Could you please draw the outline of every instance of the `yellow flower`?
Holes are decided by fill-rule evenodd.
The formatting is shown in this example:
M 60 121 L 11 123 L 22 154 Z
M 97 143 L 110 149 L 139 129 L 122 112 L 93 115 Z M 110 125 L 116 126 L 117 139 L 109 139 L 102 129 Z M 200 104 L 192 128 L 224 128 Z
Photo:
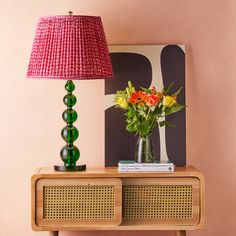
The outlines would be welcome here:
M 126 99 L 126 98 L 121 97 L 117 99 L 116 102 L 121 108 L 126 109 L 127 109 L 128 105 L 128 103 Z
M 163 102 L 162 102 L 164 106 L 169 107 L 174 106 L 172 105 L 176 104 L 176 97 L 169 96 L 167 95 L 168 96 L 163 96 Z

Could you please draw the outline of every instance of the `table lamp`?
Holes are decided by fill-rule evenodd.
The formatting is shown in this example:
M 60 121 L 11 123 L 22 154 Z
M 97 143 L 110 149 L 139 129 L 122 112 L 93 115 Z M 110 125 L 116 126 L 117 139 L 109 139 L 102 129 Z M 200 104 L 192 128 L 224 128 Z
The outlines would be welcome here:
M 80 156 L 79 149 L 72 143 L 78 138 L 79 134 L 78 130 L 73 125 L 77 118 L 77 112 L 72 108 L 77 101 L 76 97 L 72 93 L 75 88 L 73 80 L 111 79 L 114 78 L 109 54 L 104 31 L 100 17 L 92 16 L 85 16 L 73 15 L 69 11 L 69 15 L 61 16 L 41 17 L 38 22 L 27 73 L 27 78 L 52 79 L 60 79 L 67 80 L 65 87 L 67 93 L 64 97 L 63 101 L 67 108 L 62 115 L 63 120 L 66 122 L 66 126 L 62 129 L 61 134 L 62 138 L 66 141 L 66 145 L 61 149 L 60 154 L 61 158 L 64 163 L 62 166 L 55 165 L 54 168 L 57 171 L 81 171 L 87 169 L 85 164 L 75 165 Z

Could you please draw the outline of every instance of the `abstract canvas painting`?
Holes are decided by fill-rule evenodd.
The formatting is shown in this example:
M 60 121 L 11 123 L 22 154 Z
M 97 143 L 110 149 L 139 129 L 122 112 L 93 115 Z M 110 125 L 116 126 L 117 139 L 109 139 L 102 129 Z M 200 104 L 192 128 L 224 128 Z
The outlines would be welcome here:
M 169 86 L 173 81 L 173 93 L 180 87 L 184 88 L 178 96 L 178 102 L 185 105 L 185 51 L 184 46 L 180 45 L 118 45 L 109 47 L 113 70 L 115 76 L 115 80 L 106 80 L 105 83 L 105 167 L 116 166 L 119 160 L 134 160 L 134 154 L 137 138 L 134 133 L 130 133 L 125 129 L 126 125 L 124 115 L 124 111 L 120 109 L 116 109 L 113 102 L 114 96 L 117 90 L 124 90 L 127 86 L 129 80 L 137 89 L 141 87 L 150 87 L 155 86 L 158 91 Z M 169 160 L 173 162 L 176 166 L 186 166 L 186 112 L 185 109 L 180 112 L 166 117 L 166 121 L 177 124 L 175 128 L 171 127 L 157 127 L 153 132 L 156 160 L 160 160 L 164 161 Z

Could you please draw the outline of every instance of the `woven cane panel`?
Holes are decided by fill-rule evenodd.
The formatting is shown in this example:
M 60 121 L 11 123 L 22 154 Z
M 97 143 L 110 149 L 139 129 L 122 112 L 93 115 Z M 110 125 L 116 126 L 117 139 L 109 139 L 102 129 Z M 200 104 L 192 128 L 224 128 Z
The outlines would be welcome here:
M 46 219 L 115 219 L 115 214 L 114 209 L 115 205 L 114 186 L 105 185 L 107 186 L 43 186 L 43 218 Z
M 176 186 L 172 186 L 166 185 L 167 186 L 157 185 L 154 186 L 150 185 L 124 185 L 123 188 L 123 218 L 130 219 L 187 219 L 192 218 L 192 208 L 193 204 L 192 189 L 191 185 Z

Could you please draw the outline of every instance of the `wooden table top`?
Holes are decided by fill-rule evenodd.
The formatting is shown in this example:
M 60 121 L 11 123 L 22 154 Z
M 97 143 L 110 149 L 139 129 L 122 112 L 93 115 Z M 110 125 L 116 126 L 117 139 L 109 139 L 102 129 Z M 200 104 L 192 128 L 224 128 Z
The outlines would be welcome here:
M 88 168 L 87 170 L 83 171 L 75 171 L 61 172 L 55 171 L 53 167 L 42 167 L 38 168 L 32 178 L 44 178 L 46 177 L 51 178 L 49 177 L 56 178 L 80 178 L 97 177 L 95 178 L 103 177 L 101 178 L 108 177 L 117 177 L 121 178 L 130 177 L 189 177 L 197 177 L 201 178 L 202 174 L 195 168 L 191 166 L 187 166 L 185 167 L 175 167 L 175 168 L 174 172 L 170 173 L 158 172 L 118 172 L 118 168 L 116 167 L 100 168 L 93 169 Z

